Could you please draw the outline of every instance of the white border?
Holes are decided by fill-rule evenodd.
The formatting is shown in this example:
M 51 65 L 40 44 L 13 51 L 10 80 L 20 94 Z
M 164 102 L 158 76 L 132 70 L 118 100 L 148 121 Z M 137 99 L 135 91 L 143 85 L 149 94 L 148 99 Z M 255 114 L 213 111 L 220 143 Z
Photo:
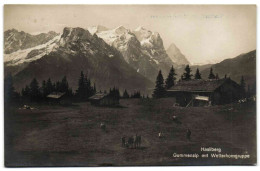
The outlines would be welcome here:
M 0 53 L 0 59 L 2 59 L 2 62 L 0 62 L 0 76 L 1 74 L 0 95 L 1 93 L 0 100 L 1 109 L 0 126 L 1 129 L 0 134 L 0 169 L 11 169 L 9 168 L 4 168 L 4 131 L 3 108 L 3 5 L 6 4 L 257 4 L 257 7 L 260 3 L 260 0 L 199 0 L 176 0 L 172 1 L 168 0 L 123 0 L 125 1 L 119 0 L 113 0 L 108 1 L 104 0 L 97 0 L 93 1 L 89 0 L 36 0 L 38 1 L 32 0 L 0 0 L 1 5 L 0 20 L 1 20 L 0 24 L 1 34 L 0 38 L 1 38 L 0 44 L 1 48 Z M 56 170 L 80 169 L 97 170 L 105 169 L 110 171 L 114 170 L 135 171 L 139 171 L 144 169 L 155 170 L 159 169 L 162 171 L 168 171 L 177 169 L 180 170 L 190 170 L 194 171 L 199 170 L 199 171 L 204 170 L 220 170 L 233 169 L 238 171 L 248 169 L 259 170 L 259 163 L 258 166 L 219 166 L 187 167 L 175 167 L 177 166 L 169 167 L 119 167 L 113 168 L 115 167 L 103 168 L 105 167 L 93 168 L 88 167 L 82 168 L 37 168 L 38 169 L 47 169 L 50 171 L 55 169 Z M 257 86 L 259 82 L 259 71 L 257 67 Z M 257 135 L 257 146 L 259 150 L 259 135 L 258 133 Z M 257 28 L 259 28 L 259 17 L 257 17 Z M 22 168 L 24 170 L 31 170 L 36 168 Z M 257 102 L 257 109 L 259 109 L 259 99 Z M 21 168 L 10 168 L 13 170 L 21 169 Z M 259 61 L 257 58 L 257 66 L 259 66 Z M 260 39 L 257 33 L 257 41 Z M 257 126 L 257 132 L 259 132 L 259 126 Z M 257 49 L 260 49 L 258 43 L 257 45 Z M 257 120 L 259 124 L 259 119 L 257 116 Z M 259 91 L 257 95 L 259 98 Z M 259 151 L 257 149 L 258 155 Z

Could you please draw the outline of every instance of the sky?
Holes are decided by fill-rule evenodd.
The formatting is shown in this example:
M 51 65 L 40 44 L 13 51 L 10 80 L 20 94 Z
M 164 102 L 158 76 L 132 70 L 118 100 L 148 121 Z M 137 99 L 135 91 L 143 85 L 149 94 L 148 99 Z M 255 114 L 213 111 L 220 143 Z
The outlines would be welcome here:
M 171 43 L 175 44 L 192 64 L 203 64 L 219 62 L 227 58 L 232 58 L 237 56 L 242 53 L 246 53 L 256 49 L 256 5 L 162 5 L 4 5 L 4 31 L 14 28 L 28 33 L 34 34 L 51 31 L 62 32 L 64 27 L 79 27 L 86 28 L 90 26 L 102 25 L 108 28 L 115 28 L 121 25 L 131 30 L 141 26 L 154 32 L 158 32 L 163 40 L 165 49 L 167 49 Z

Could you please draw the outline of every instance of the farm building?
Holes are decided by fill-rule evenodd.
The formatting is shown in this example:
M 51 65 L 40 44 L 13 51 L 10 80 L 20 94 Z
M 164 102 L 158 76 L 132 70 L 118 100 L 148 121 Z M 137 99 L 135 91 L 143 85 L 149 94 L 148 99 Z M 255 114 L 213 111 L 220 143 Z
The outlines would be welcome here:
M 198 80 L 180 81 L 175 85 L 169 89 L 167 91 L 167 96 L 170 97 L 175 97 L 176 99 L 176 103 L 177 103 L 181 106 L 199 106 L 216 105 L 227 104 L 238 100 L 241 96 L 241 86 L 229 78 L 225 79 L 209 80 Z
M 50 103 L 54 103 L 61 104 L 65 103 L 66 99 L 66 93 L 62 92 L 53 92 L 48 95 L 47 96 L 48 102 Z
M 92 105 L 105 106 L 112 106 L 117 105 L 119 104 L 119 100 L 118 98 L 114 98 L 109 95 L 110 94 L 104 93 L 96 93 L 96 94 L 90 97 L 89 99 Z

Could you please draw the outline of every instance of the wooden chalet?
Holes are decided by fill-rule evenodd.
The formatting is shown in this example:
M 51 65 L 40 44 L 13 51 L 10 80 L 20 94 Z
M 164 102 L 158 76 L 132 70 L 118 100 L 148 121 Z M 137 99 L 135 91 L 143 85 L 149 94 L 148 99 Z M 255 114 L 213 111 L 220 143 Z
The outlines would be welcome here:
M 119 104 L 119 99 L 111 97 L 112 96 L 108 96 L 110 95 L 106 93 L 99 93 L 101 92 L 97 93 L 89 98 L 89 100 L 92 105 L 103 106 L 114 106 Z
M 167 91 L 167 96 L 170 97 L 175 97 L 176 99 L 176 103 L 177 103 L 181 106 L 197 106 L 216 105 L 227 104 L 238 100 L 241 96 L 241 86 L 239 85 L 234 81 L 229 78 L 225 79 L 203 80 L 195 80 L 183 81 L 185 80 L 180 81 L 175 85 L 169 89 Z
M 65 94 L 67 93 L 61 92 L 53 92 L 48 95 L 47 96 L 48 102 L 51 103 L 58 103 L 59 104 L 63 102 L 65 98 Z

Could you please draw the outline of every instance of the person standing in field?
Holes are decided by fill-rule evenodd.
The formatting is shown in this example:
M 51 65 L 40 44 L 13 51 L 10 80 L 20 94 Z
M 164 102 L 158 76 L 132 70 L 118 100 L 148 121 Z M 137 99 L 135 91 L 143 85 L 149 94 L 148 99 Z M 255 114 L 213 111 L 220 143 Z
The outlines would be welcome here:
M 121 141 L 122 139 L 122 147 L 125 147 L 126 142 L 125 141 L 126 138 L 124 137 L 122 137 Z
M 186 137 L 190 142 L 191 138 L 191 132 L 189 128 L 188 128 L 186 133 Z

